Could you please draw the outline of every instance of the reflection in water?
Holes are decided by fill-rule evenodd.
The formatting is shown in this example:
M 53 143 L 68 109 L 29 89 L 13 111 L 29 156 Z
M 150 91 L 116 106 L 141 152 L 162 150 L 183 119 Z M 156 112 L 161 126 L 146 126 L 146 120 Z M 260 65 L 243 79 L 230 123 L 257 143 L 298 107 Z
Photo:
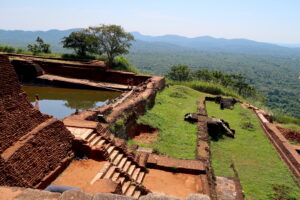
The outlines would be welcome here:
M 60 119 L 65 117 L 75 112 L 76 109 L 81 110 L 89 109 L 94 108 L 101 106 L 105 104 L 110 100 L 116 98 L 121 94 L 118 92 L 105 91 L 93 90 L 71 89 L 65 88 L 45 87 L 35 86 L 22 86 L 22 88 L 27 94 L 31 103 L 34 104 L 35 100 L 35 95 L 38 95 L 40 99 L 40 111 L 43 113 L 52 115 L 56 118 Z

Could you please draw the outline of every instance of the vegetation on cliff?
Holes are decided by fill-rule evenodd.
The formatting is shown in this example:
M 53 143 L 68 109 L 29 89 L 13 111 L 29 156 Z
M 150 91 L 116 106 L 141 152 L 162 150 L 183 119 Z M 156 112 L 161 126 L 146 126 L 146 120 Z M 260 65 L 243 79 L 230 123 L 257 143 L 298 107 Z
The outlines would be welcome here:
M 262 96 L 257 93 L 254 87 L 250 86 L 246 81 L 245 76 L 241 74 L 234 74 L 224 73 L 220 71 L 216 70 L 211 71 L 205 70 L 201 70 L 191 71 L 187 65 L 177 65 L 171 67 L 169 72 L 165 75 L 170 79 L 179 83 L 184 81 L 186 85 L 191 87 L 202 92 L 205 92 L 213 94 L 223 94 L 220 87 L 226 88 L 226 93 L 233 96 L 242 96 L 245 98 L 253 98 L 258 99 L 258 98 L 262 99 Z M 205 90 L 208 88 L 215 88 L 215 90 Z M 205 88 L 204 83 L 208 84 Z M 188 83 L 192 80 L 193 82 Z

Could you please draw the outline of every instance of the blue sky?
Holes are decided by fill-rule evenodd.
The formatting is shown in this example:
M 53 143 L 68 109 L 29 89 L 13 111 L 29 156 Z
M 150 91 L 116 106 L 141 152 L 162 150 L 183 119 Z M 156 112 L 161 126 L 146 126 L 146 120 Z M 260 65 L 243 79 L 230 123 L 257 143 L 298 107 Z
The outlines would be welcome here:
M 128 31 L 137 31 L 147 35 L 155 35 L 174 34 L 192 37 L 207 35 L 215 37 L 232 38 L 245 38 L 260 41 L 278 43 L 295 43 L 300 44 L 300 0 L 184 0 L 93 0 L 0 0 L 0 29 L 13 30 L 35 30 L 64 29 L 93 26 L 99 24 L 116 24 L 121 25 Z

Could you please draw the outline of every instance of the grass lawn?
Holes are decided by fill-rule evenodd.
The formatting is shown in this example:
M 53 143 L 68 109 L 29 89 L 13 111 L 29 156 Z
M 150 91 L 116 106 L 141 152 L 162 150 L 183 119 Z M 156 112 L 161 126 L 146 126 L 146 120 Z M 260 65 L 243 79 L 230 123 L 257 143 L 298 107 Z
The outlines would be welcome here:
M 149 144 L 142 144 L 131 140 L 129 143 L 135 143 L 145 147 L 153 148 L 157 150 L 161 153 L 174 157 L 178 158 L 191 159 L 195 159 L 196 139 L 197 126 L 188 122 L 184 121 L 184 114 L 191 112 L 197 112 L 197 106 L 196 102 L 200 97 L 204 97 L 204 94 L 187 87 L 183 86 L 175 85 L 176 86 L 171 86 L 165 89 L 157 95 L 156 100 L 156 104 L 152 109 L 147 111 L 146 115 L 139 117 L 141 118 L 137 121 L 141 124 L 146 124 L 159 129 L 159 134 L 157 140 Z
M 300 199 L 300 190 L 293 179 L 290 172 L 283 161 L 280 158 L 278 154 L 269 141 L 259 124 L 258 120 L 252 111 L 242 108 L 240 104 L 236 104 L 233 110 L 226 109 L 224 110 L 220 110 L 218 105 L 213 102 L 207 102 L 207 108 L 209 116 L 215 116 L 229 122 L 231 127 L 236 130 L 236 136 L 234 139 L 226 137 L 218 141 L 211 141 L 212 163 L 216 176 L 234 176 L 233 170 L 230 167 L 232 161 L 233 161 L 239 175 L 246 197 L 245 199 L 254 200 L 259 200 L 270 199 L 270 195 L 274 193 L 272 186 L 273 184 L 284 185 L 290 188 L 289 194 L 296 199 Z M 245 121 L 251 122 L 253 127 L 251 128 L 245 128 Z

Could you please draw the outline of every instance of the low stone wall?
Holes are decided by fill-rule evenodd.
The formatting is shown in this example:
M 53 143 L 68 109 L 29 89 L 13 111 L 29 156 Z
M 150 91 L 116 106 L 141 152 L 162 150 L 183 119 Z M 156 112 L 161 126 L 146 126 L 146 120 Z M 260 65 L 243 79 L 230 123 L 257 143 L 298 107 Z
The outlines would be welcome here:
M 204 163 L 207 176 L 205 177 L 207 182 L 208 186 L 209 193 L 212 199 L 217 199 L 216 186 L 216 179 L 211 163 L 210 141 L 210 140 L 208 132 L 208 125 L 207 127 L 208 118 L 205 101 L 205 100 L 199 100 L 198 102 L 198 106 L 197 110 L 198 120 L 197 126 L 198 128 L 196 145 L 197 143 L 196 152 L 196 158 Z
M 179 173 L 199 174 L 204 174 L 206 173 L 206 169 L 204 163 L 198 160 L 193 160 L 181 159 L 173 158 L 161 155 L 154 154 L 150 154 L 147 160 L 147 164 L 146 166 L 150 168 L 159 169 L 166 171 L 174 172 Z
M 104 115 L 105 120 L 109 125 L 113 125 L 117 119 L 124 119 L 125 128 L 123 131 L 125 135 L 123 138 L 128 138 L 135 134 L 137 123 L 136 125 L 136 121 L 140 115 L 143 115 L 146 111 L 146 110 L 150 108 L 154 105 L 157 92 L 163 89 L 165 85 L 165 79 L 162 77 L 153 76 L 142 84 L 141 84 L 133 90 L 126 93 L 119 97 L 116 101 L 104 106 L 94 110 L 98 113 Z
M 300 186 L 300 156 L 298 152 L 296 150 L 282 134 L 275 124 L 271 123 L 265 116 L 266 112 L 253 106 L 249 105 L 247 106 L 251 109 L 252 109 L 257 116 L 260 121 L 261 125 L 267 136 L 270 140 L 273 145 L 287 165 L 296 178 L 297 180 L 298 185 Z

